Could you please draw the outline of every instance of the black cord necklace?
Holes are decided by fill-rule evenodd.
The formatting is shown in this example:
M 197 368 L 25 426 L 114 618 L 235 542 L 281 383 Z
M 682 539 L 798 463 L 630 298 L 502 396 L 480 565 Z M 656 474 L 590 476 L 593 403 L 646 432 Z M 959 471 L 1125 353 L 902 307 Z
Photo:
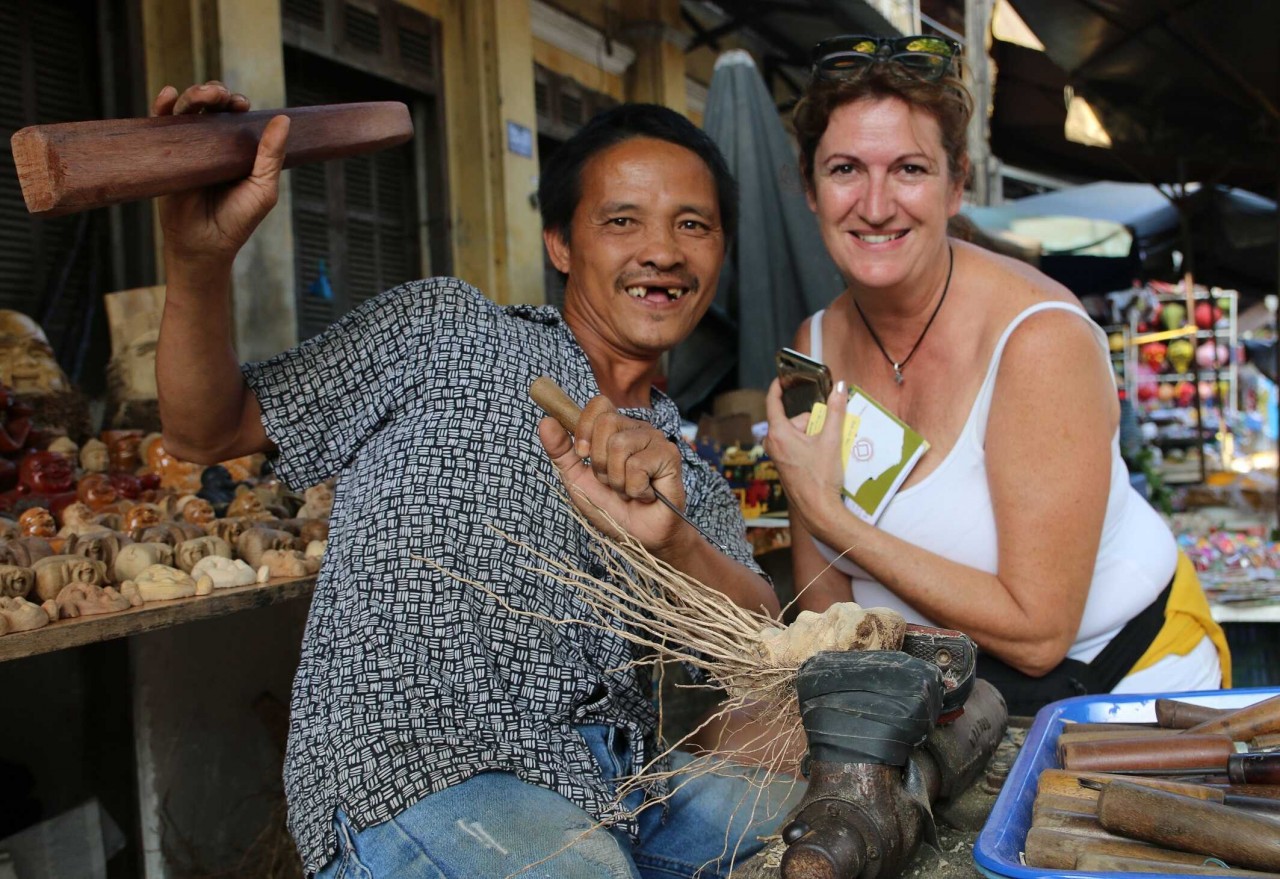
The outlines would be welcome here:
M 944 288 L 937 304 L 921 333 L 905 358 L 899 362 L 895 362 L 888 352 L 858 304 L 856 298 L 851 297 L 854 305 L 873 340 L 884 357 L 893 368 L 895 381 L 898 385 L 902 385 L 904 380 L 903 371 L 920 346 L 936 317 L 946 297 L 949 288 L 954 266 L 954 249 L 948 244 L 949 262 L 948 272 Z

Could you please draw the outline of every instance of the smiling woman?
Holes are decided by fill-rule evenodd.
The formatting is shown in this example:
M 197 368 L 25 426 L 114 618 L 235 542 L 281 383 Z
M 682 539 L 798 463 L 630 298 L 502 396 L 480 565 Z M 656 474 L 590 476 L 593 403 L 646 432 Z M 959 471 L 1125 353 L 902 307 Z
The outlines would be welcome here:
M 1046 701 L 1087 692 L 1213 688 L 1229 680 L 1229 660 L 1221 634 L 1167 527 L 1130 487 L 1116 442 L 1118 408 L 1104 337 L 1069 291 L 1025 265 L 947 237 L 947 223 L 958 211 L 969 163 L 963 149 L 973 102 L 954 70 L 954 48 L 942 41 L 847 37 L 818 44 L 811 84 L 794 112 L 801 172 L 824 242 L 846 281 L 844 293 L 800 328 L 793 347 L 827 363 L 839 384 L 828 404 L 845 408 L 848 385 L 856 385 L 929 440 L 928 450 L 873 526 L 851 514 L 840 497 L 844 476 L 838 418 L 812 438 L 784 415 L 779 388 L 771 388 L 768 448 L 789 496 L 800 607 L 820 612 L 838 600 L 896 608 L 911 622 L 964 630 L 984 651 L 979 672 L 1002 689 L 1013 713 L 1031 713 Z M 929 64 L 905 62 L 900 44 L 930 54 Z

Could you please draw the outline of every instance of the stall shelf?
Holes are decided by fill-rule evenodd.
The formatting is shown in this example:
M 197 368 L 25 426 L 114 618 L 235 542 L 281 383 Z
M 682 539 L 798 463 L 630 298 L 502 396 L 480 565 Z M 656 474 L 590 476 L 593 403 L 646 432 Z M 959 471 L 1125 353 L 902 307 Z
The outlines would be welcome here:
M 61 620 L 31 631 L 11 633 L 0 636 L 0 662 L 27 657 L 157 630 L 190 622 L 218 617 L 241 611 L 266 607 L 310 594 L 317 578 L 313 575 L 300 578 L 282 578 L 259 584 L 215 590 L 212 594 L 168 601 L 147 603 L 139 607 L 111 613 Z

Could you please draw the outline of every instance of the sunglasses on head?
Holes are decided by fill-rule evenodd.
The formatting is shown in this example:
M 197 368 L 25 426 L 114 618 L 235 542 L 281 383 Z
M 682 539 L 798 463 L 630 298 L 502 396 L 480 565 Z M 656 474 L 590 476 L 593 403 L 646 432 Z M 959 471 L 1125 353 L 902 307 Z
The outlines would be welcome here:
M 928 81 L 938 81 L 954 68 L 962 46 L 954 40 L 938 36 L 879 37 L 862 35 L 843 35 L 820 41 L 812 51 L 813 75 L 819 78 L 831 80 L 855 79 L 861 76 L 875 64 L 885 62 L 896 64 L 909 73 Z

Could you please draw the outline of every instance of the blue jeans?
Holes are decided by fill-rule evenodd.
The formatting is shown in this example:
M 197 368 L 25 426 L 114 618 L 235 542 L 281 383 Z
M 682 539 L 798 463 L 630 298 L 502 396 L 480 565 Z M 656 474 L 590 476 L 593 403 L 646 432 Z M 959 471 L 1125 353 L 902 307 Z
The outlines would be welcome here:
M 666 805 L 656 804 L 639 813 L 638 843 L 622 832 L 596 827 L 590 815 L 558 793 L 522 781 L 509 772 L 487 772 L 422 799 L 388 821 L 357 831 L 340 810 L 335 817 L 340 852 L 317 875 L 317 879 L 499 879 L 516 873 L 523 879 L 721 879 L 765 845 L 761 837 L 772 835 L 803 794 L 805 783 L 783 776 L 761 789 L 759 771 L 739 766 L 712 774 L 691 773 L 691 756 L 678 751 L 672 755 L 672 769 L 682 772 L 669 782 L 673 793 Z M 607 781 L 632 772 L 632 758 L 623 733 L 606 726 L 579 727 Z M 635 809 L 643 793 L 630 794 L 625 805 Z

